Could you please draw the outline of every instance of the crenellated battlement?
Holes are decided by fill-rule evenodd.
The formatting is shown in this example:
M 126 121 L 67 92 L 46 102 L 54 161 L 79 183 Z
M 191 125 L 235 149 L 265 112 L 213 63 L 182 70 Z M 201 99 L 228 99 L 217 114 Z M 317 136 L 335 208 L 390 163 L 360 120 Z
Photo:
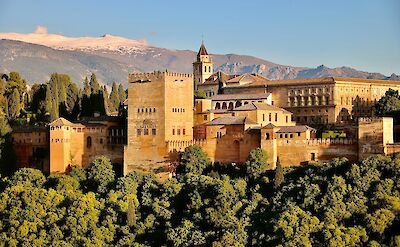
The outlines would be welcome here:
M 166 72 L 157 71 L 153 71 L 155 72 L 139 73 L 135 73 L 129 74 L 129 82 L 132 83 L 147 83 L 152 81 L 153 80 L 161 80 L 165 78 L 165 77 L 184 78 L 192 78 L 192 74 L 184 73 L 173 72 L 169 72 L 165 71 Z
M 167 150 L 169 151 L 173 151 L 175 150 L 179 151 L 183 151 L 186 147 L 194 145 L 205 146 L 206 146 L 208 142 L 207 141 L 206 139 L 198 139 L 194 140 L 184 141 L 179 140 L 175 141 L 175 140 L 170 141 L 166 141 Z
M 385 117 L 360 117 L 359 119 L 358 117 L 358 122 L 361 123 L 376 122 L 382 122 Z
M 291 146 L 289 145 L 296 146 L 314 146 L 335 145 L 353 145 L 358 143 L 359 142 L 355 139 L 346 139 L 342 138 L 338 139 L 328 139 L 316 138 L 318 139 L 302 140 L 281 140 L 283 139 L 268 140 L 262 141 L 268 144 L 266 145 L 271 144 L 271 146 L 275 140 L 277 144 L 279 146 Z

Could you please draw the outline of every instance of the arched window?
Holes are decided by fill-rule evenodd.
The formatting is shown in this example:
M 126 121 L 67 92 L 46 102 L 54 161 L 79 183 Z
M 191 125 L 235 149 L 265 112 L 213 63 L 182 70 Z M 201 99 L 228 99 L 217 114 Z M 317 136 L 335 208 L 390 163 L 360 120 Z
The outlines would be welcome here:
M 216 109 L 220 109 L 221 107 L 219 102 L 217 102 L 215 108 Z
M 222 107 L 222 109 L 227 109 L 227 105 L 226 102 L 223 102 Z
M 238 100 L 235 104 L 235 107 L 240 107 L 241 106 L 241 102 L 239 101 Z
M 270 134 L 268 133 L 265 134 L 265 139 L 268 140 L 270 139 Z
M 233 102 L 230 102 L 228 106 L 228 109 L 233 109 Z
M 87 148 L 91 148 L 92 144 L 92 139 L 89 135 L 87 138 Z

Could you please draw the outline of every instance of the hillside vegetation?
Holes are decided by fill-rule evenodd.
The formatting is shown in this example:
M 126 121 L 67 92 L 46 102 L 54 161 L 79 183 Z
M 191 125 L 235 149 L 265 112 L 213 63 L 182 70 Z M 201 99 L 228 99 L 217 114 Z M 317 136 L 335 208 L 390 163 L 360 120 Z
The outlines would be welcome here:
M 36 169 L 21 169 L 9 178 L 2 178 L 0 200 L 0 245 L 12 246 L 231 246 L 400 246 L 400 156 L 391 157 L 375 156 L 353 165 L 344 159 L 336 159 L 327 164 L 318 164 L 282 169 L 278 163 L 277 171 L 266 171 L 265 152 L 259 149 L 252 152 L 245 166 L 219 165 L 211 166 L 206 156 L 198 146 L 186 148 L 176 177 L 160 183 L 152 174 L 131 173 L 124 177 L 116 178 L 109 160 L 105 157 L 99 157 L 85 170 L 75 167 L 69 175 L 54 174 L 46 177 Z

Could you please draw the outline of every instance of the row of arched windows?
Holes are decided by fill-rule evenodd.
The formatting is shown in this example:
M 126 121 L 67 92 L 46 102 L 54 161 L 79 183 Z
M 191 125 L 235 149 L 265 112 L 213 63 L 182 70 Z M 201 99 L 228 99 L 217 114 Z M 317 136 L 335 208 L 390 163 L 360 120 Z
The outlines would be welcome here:
M 173 128 L 172 131 L 172 135 L 181 135 L 182 132 L 182 135 L 186 135 L 186 130 L 183 128 L 182 130 L 178 128 L 178 129 Z
M 172 108 L 172 112 L 185 112 L 185 109 L 183 108 Z
M 156 108 L 138 108 L 137 111 L 139 113 L 154 113 L 156 112 Z

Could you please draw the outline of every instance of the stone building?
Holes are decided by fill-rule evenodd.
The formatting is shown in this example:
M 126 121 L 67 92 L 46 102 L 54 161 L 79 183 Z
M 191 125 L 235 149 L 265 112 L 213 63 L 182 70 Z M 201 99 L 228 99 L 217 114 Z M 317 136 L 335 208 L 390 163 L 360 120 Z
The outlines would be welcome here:
M 47 126 L 31 126 L 29 127 L 16 127 L 13 129 L 12 136 L 14 150 L 16 154 L 16 160 L 17 168 L 27 167 L 32 168 L 36 168 L 41 170 L 47 173 L 50 171 L 49 148 L 49 130 Z
M 170 159 L 166 144 L 166 142 L 181 142 L 185 145 L 193 139 L 193 95 L 194 87 L 192 74 L 164 72 L 155 72 L 151 73 L 142 73 L 129 75 L 128 91 L 128 118 L 127 125 L 128 135 L 127 142 L 124 153 L 124 172 L 127 173 L 134 169 L 153 170 L 163 170 Z
M 204 83 L 213 73 L 213 64 L 211 58 L 206 49 L 203 42 L 202 43 L 199 50 L 199 51 L 197 55 L 196 60 L 193 64 L 193 81 L 195 85 L 200 85 Z
M 326 78 L 315 78 L 284 80 L 276 80 L 243 84 L 244 85 L 231 85 L 227 84 L 221 91 L 225 94 L 254 94 L 268 92 L 272 94 L 274 105 L 280 107 L 284 108 L 293 113 L 297 122 L 305 124 L 356 124 L 358 117 L 371 117 L 373 113 L 373 106 L 385 93 L 390 88 L 396 90 L 400 90 L 400 81 L 374 80 L 355 78 L 344 78 L 328 77 Z
M 129 112 L 115 117 L 89 118 L 74 122 L 59 118 L 45 127 L 30 129 L 15 129 L 13 133 L 14 145 L 20 167 L 32 167 L 35 163 L 46 172 L 66 172 L 72 164 L 85 167 L 98 155 L 107 155 L 111 160 L 117 172 L 126 174 L 136 169 L 158 173 L 169 172 L 172 164 L 179 160 L 179 153 L 189 146 L 195 144 L 200 145 L 214 163 L 244 163 L 250 151 L 256 148 L 263 148 L 268 154 L 270 168 L 274 169 L 278 158 L 283 166 L 300 165 L 315 161 L 328 161 L 336 157 L 346 157 L 352 161 L 356 161 L 374 154 L 393 154 L 400 151 L 400 145 L 393 142 L 393 120 L 389 118 L 373 118 L 373 106 L 389 88 L 400 90 L 400 81 L 374 80 L 336 77 L 282 80 L 269 80 L 257 74 L 227 75 L 221 72 L 213 73 L 212 59 L 202 43 L 193 66 L 193 74 L 167 72 L 137 73 L 128 75 L 128 99 L 120 106 L 120 112 Z M 312 125 L 334 126 L 351 126 L 355 131 L 351 138 L 324 139 L 316 138 L 316 131 Z M 195 86 L 206 92 L 208 99 L 194 99 Z
M 271 104 L 285 109 L 293 113 L 295 122 L 312 125 L 324 125 L 328 124 L 343 125 L 356 124 L 359 117 L 369 117 L 373 116 L 373 106 L 385 93 L 389 89 L 400 90 L 400 81 L 380 80 L 374 80 L 358 78 L 343 78 L 335 77 L 313 78 L 305 78 L 285 80 L 269 80 L 257 74 L 229 75 L 221 72 L 218 72 L 205 79 L 205 83 L 198 84 L 200 89 L 206 92 L 207 96 L 211 98 L 225 98 L 248 95 L 259 96 L 267 94 L 272 95 Z M 196 78 L 202 78 L 210 75 L 203 71 L 197 70 L 194 63 L 194 70 L 197 73 Z M 223 107 L 215 101 L 214 110 Z M 207 52 L 207 61 L 212 64 L 211 59 Z M 199 52 L 205 50 L 203 43 Z M 252 98 L 253 102 L 258 100 L 257 98 Z M 262 101 L 262 96 L 258 99 Z
M 110 158 L 115 168 L 116 172 L 122 173 L 123 155 L 123 149 L 126 132 L 122 119 L 116 117 L 102 117 L 98 118 L 92 118 L 73 123 L 63 118 L 59 118 L 49 124 L 50 162 L 50 173 L 58 172 L 62 173 L 74 165 L 82 167 L 88 166 L 95 157 L 99 155 L 105 155 Z

